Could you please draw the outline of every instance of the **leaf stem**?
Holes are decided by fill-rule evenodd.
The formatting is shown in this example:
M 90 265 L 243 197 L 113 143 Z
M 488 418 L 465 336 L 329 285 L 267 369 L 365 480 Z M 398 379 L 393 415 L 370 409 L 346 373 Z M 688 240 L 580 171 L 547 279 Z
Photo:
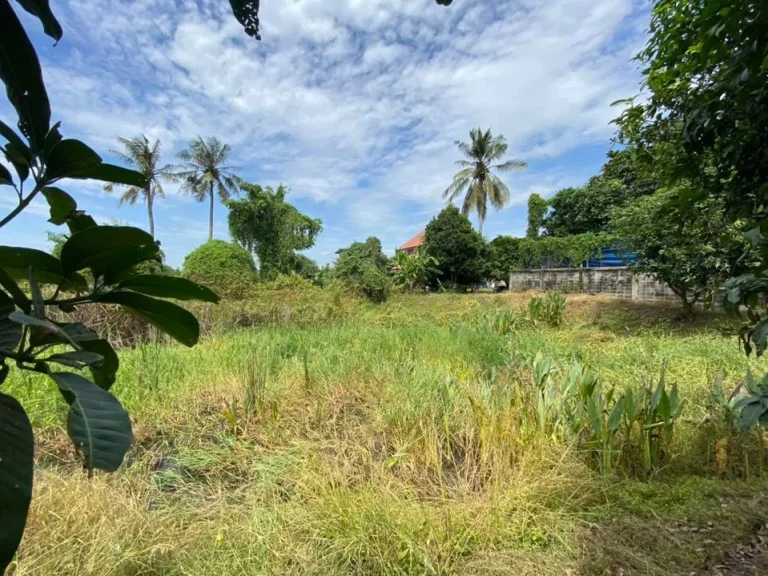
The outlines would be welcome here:
M 42 184 L 38 182 L 30 194 L 25 198 L 21 199 L 18 206 L 14 209 L 4 218 L 0 222 L 0 229 L 12 220 L 29 205 L 36 195 L 42 190 L 43 186 Z

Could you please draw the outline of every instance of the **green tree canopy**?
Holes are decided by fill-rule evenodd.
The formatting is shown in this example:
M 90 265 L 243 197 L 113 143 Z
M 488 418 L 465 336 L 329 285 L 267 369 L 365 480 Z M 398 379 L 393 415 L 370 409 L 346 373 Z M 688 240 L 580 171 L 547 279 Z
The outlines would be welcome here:
M 482 281 L 486 272 L 486 244 L 481 235 L 475 231 L 467 217 L 461 214 L 455 206 L 448 206 L 429 222 L 426 228 L 425 239 L 426 251 L 439 262 L 442 273 L 439 277 L 442 282 L 461 285 L 469 285 Z
M 607 230 L 613 209 L 625 205 L 629 199 L 626 187 L 619 180 L 611 180 L 602 175 L 591 178 L 585 186 L 578 188 L 565 188 L 556 193 L 549 201 L 550 211 L 544 219 L 543 227 L 547 235 L 556 236 L 565 236 L 588 233 L 599 233 Z
M 632 145 L 649 171 L 655 169 L 666 186 L 676 186 L 681 182 L 692 183 L 669 210 L 676 211 L 680 218 L 691 218 L 713 199 L 721 199 L 726 217 L 753 230 L 749 236 L 756 249 L 752 255 L 753 267 L 743 276 L 733 276 L 727 281 L 729 302 L 737 312 L 742 304 L 751 311 L 743 340 L 748 353 L 755 343 L 759 354 L 768 345 L 768 320 L 762 295 L 768 292 L 768 135 L 768 8 L 764 0 L 719 0 L 715 1 L 655 0 L 650 27 L 651 37 L 646 47 L 638 56 L 645 79 L 646 92 L 641 102 L 627 101 L 629 106 L 617 121 L 621 140 Z
M 544 224 L 545 218 L 548 208 L 548 202 L 538 194 L 534 193 L 529 196 L 527 205 L 528 207 L 528 223 L 526 233 L 526 237 L 530 239 L 538 238 Z
M 293 271 L 299 272 L 298 267 L 306 262 L 299 263 L 297 252 L 311 248 L 317 236 L 322 230 L 322 221 L 304 215 L 284 200 L 289 190 L 281 184 L 276 191 L 270 187 L 264 188 L 256 184 L 244 183 L 240 186 L 246 196 L 244 199 L 228 201 L 229 214 L 228 218 L 230 233 L 235 241 L 257 256 L 262 280 L 273 280 L 279 274 L 288 274 Z
M 520 246 L 524 239 L 510 236 L 499 235 L 488 244 L 488 276 L 496 280 L 508 280 L 510 271 L 518 265 L 520 254 Z
M 714 199 L 700 205 L 694 216 L 683 218 L 670 208 L 681 194 L 687 194 L 687 189 L 663 189 L 655 194 L 638 198 L 627 206 L 616 211 L 611 227 L 618 245 L 637 254 L 637 260 L 633 267 L 638 271 L 647 273 L 668 285 L 680 299 L 686 309 L 690 310 L 695 303 L 711 295 L 714 289 L 736 270 L 745 247 L 742 230 L 724 221 L 724 210 L 722 201 Z

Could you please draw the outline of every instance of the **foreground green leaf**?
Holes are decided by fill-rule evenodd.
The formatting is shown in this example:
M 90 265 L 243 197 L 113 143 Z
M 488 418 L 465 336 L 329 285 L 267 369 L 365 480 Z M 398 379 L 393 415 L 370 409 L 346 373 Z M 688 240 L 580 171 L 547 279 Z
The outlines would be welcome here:
M 85 467 L 90 470 L 99 469 L 110 472 L 116 470 L 121 464 L 133 438 L 129 415 L 114 396 L 78 374 L 61 372 L 50 374 L 70 407 L 67 423 L 68 434 L 83 458 Z
M 60 225 L 65 223 L 72 212 L 77 209 L 77 205 L 75 201 L 69 194 L 58 188 L 54 187 L 45 187 L 42 191 L 50 207 L 50 217 L 49 222 L 55 225 Z
M 138 228 L 123 226 L 94 226 L 72 234 L 62 247 L 61 256 L 61 267 L 66 272 L 71 272 L 90 267 L 94 269 L 94 274 L 99 277 L 117 251 L 141 246 L 154 244 L 154 239 L 146 232 Z
M 38 282 L 42 284 L 61 284 L 63 288 L 69 288 L 83 290 L 87 288 L 87 283 L 83 277 L 77 274 L 65 274 L 62 270 L 60 261 L 53 256 L 40 250 L 18 247 L 0 246 L 0 265 L 13 280 L 27 281 L 30 267 L 32 269 Z
M 124 280 L 118 284 L 117 288 L 127 289 L 152 296 L 182 300 L 196 300 L 215 303 L 220 302 L 217 294 L 205 287 L 184 278 L 168 276 L 148 275 L 139 275 Z
M 195 345 L 199 339 L 199 324 L 194 315 L 185 309 L 173 303 L 157 299 L 137 293 L 127 292 L 112 292 L 95 298 L 97 302 L 122 305 L 128 312 L 141 318 L 152 324 L 178 341 L 190 347 Z
M 119 368 L 119 357 L 107 340 L 101 339 L 86 339 L 78 342 L 82 349 L 100 355 L 103 360 L 97 365 L 93 365 L 89 366 L 95 382 L 98 386 L 105 390 L 109 390 L 116 380 L 116 375 Z
M 129 169 L 102 162 L 98 164 L 90 166 L 86 171 L 77 177 L 97 180 L 105 182 L 129 186 L 133 186 L 144 189 L 148 184 L 146 177 L 140 173 Z
M 143 262 L 152 261 L 161 263 L 160 248 L 157 243 L 152 243 L 123 249 L 112 252 L 101 268 L 101 272 L 104 278 L 105 283 L 112 284 L 134 273 L 134 266 Z
M 82 178 L 85 173 L 94 166 L 101 163 L 101 157 L 83 142 L 75 139 L 63 139 L 51 150 L 47 163 L 46 178 L 50 181 L 62 178 Z
M 31 14 L 39 18 L 44 28 L 44 32 L 58 42 L 64 34 L 61 26 L 51 11 L 48 0 L 16 0 L 24 9 Z
M 35 50 L 8 0 L 0 0 L 0 77 L 5 85 L 8 98 L 18 114 L 20 131 L 26 136 L 35 152 L 42 150 L 45 137 L 49 130 L 51 110 L 49 101 L 42 77 L 41 68 Z
M 27 415 L 17 400 L 6 394 L 0 392 L 0 519 L 0 574 L 4 573 L 14 556 L 22 537 L 32 496 L 34 456 L 34 444 L 33 431 Z

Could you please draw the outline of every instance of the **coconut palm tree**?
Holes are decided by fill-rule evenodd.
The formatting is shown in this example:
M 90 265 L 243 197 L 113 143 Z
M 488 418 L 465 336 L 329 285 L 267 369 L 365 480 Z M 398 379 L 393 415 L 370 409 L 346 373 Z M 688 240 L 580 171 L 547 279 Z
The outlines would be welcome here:
M 454 177 L 453 182 L 442 195 L 451 202 L 464 193 L 462 212 L 466 217 L 471 211 L 477 212 L 480 234 L 486 217 L 488 203 L 497 210 L 509 203 L 510 191 L 494 172 L 502 173 L 525 168 L 527 164 L 520 160 L 511 160 L 496 164 L 505 154 L 508 148 L 505 138 L 500 135 L 494 137 L 489 129 L 484 131 L 478 127 L 470 131 L 471 143 L 458 141 L 454 143 L 467 159 L 457 161 L 456 165 L 462 168 Z
M 147 181 L 147 188 L 141 188 L 110 183 L 104 186 L 104 190 L 110 194 L 117 187 L 125 189 L 120 199 L 120 204 L 126 203 L 132 205 L 142 198 L 146 204 L 148 212 L 150 234 L 154 237 L 154 214 L 153 209 L 155 198 L 164 198 L 164 192 L 161 181 L 173 179 L 172 169 L 170 165 L 159 167 L 160 157 L 160 141 L 156 140 L 152 146 L 144 134 L 137 137 L 131 138 L 118 137 L 118 142 L 122 145 L 122 150 L 112 150 L 112 154 L 117 157 L 125 164 L 144 175 Z
M 230 146 L 221 142 L 216 137 L 203 138 L 199 136 L 188 143 L 188 147 L 180 152 L 177 156 L 184 163 L 176 169 L 175 178 L 182 183 L 182 191 L 190 195 L 199 202 L 203 202 L 207 197 L 210 201 L 209 220 L 209 241 L 213 237 L 214 191 L 218 194 L 219 199 L 223 202 L 229 199 L 232 194 L 237 194 L 240 178 L 233 173 L 234 167 L 225 165 L 232 150 Z

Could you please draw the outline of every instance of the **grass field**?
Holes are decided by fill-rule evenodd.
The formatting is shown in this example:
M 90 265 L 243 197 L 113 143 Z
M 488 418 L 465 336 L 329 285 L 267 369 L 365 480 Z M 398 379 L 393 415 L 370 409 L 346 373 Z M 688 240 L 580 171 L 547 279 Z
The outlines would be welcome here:
M 62 428 L 65 407 L 51 385 L 33 375 L 15 375 L 8 385 L 29 410 L 38 436 L 35 498 L 25 537 L 11 575 L 389 574 L 700 574 L 713 572 L 768 523 L 768 484 L 762 475 L 762 437 L 733 431 L 710 399 L 719 373 L 728 392 L 751 370 L 760 375 L 768 369 L 766 362 L 746 359 L 734 339 L 722 335 L 730 326 L 723 318 L 706 314 L 681 322 L 674 308 L 618 302 L 582 296 L 569 297 L 563 326 L 523 325 L 501 332 L 479 320 L 528 303 L 529 295 L 481 296 L 399 296 L 381 307 L 332 299 L 303 303 L 278 295 L 282 307 L 265 316 L 274 320 L 261 326 L 214 332 L 193 349 L 149 343 L 123 352 L 116 393 L 133 415 L 136 442 L 120 472 L 88 479 L 79 468 Z M 667 383 L 676 383 L 685 404 L 671 441 L 658 465 L 642 471 L 627 439 L 609 470 L 594 445 L 541 428 L 531 398 L 535 398 L 536 366 L 551 358 L 550 379 L 560 382 L 576 364 L 599 374 L 603 390 L 633 388 L 643 380 L 656 382 L 665 363 Z

